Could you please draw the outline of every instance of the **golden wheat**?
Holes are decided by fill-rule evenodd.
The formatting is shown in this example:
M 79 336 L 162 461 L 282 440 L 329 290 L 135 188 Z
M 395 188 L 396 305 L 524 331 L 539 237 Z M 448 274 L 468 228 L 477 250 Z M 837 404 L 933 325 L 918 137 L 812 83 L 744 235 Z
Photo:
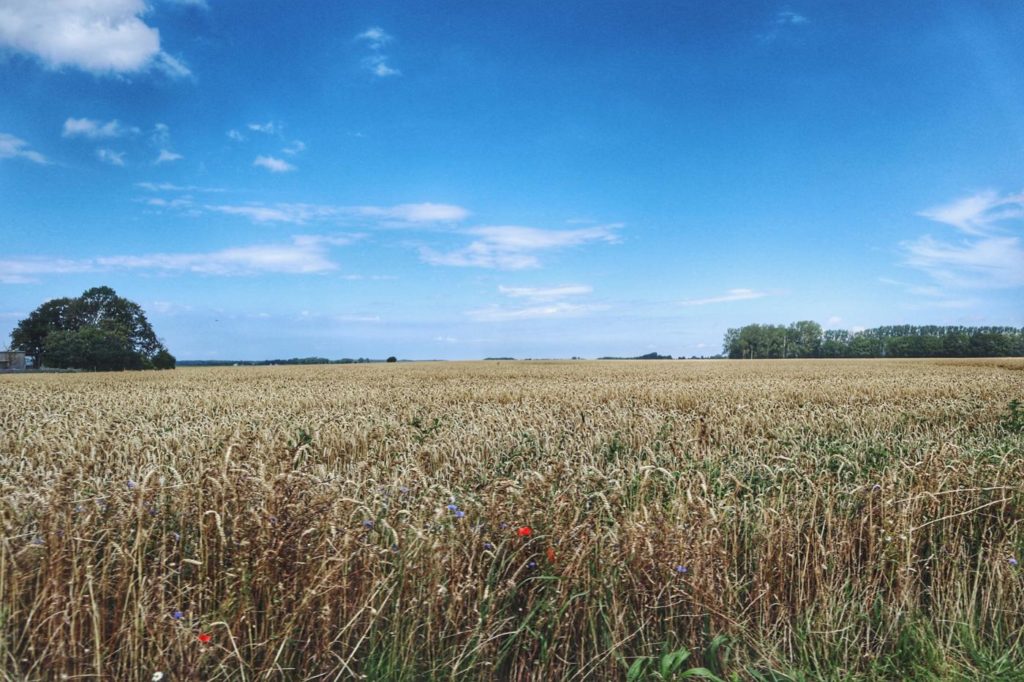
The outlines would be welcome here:
M 177 679 L 621 679 L 635 659 L 685 647 L 720 677 L 779 679 L 804 671 L 813 678 L 989 675 L 1023 665 L 1024 575 L 1014 563 L 1024 548 L 1024 438 L 1006 419 L 1008 402 L 1024 396 L 1024 361 L 906 361 L 432 363 L 389 365 L 184 369 L 163 373 L 0 376 L 0 666 L 10 680 L 89 676 L 120 680 Z M 721 634 L 729 644 L 708 647 Z

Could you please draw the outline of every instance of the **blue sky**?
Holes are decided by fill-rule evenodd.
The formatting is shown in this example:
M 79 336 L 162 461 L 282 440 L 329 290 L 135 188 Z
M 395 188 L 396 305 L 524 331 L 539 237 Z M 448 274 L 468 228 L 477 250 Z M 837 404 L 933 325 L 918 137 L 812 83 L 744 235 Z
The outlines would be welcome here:
M 205 2 L 201 0 L 0 0 L 0 335 L 43 301 L 105 283 L 144 306 L 159 336 L 180 359 L 254 359 L 291 356 L 453 358 L 717 353 L 727 326 L 806 319 L 846 329 L 893 323 L 1024 324 L 1024 42 L 1024 5 L 1018 2 L 733 2 Z

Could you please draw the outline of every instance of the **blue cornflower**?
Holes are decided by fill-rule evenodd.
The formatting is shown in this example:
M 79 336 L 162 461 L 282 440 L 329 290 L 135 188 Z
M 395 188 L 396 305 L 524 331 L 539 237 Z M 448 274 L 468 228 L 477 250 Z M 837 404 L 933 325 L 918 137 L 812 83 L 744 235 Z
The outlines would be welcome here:
M 175 610 L 172 614 L 172 618 L 175 620 L 181 620 L 184 616 L 183 612 L 180 610 Z
M 531 561 L 526 565 L 531 569 L 536 569 L 537 565 L 536 561 Z
M 686 566 L 680 565 L 676 565 L 674 570 L 679 574 L 685 574 L 688 572 L 688 568 Z
M 456 518 L 463 518 L 465 515 L 465 511 L 461 510 L 455 510 L 454 514 Z
M 459 508 L 456 504 L 448 504 L 447 506 L 446 504 L 446 509 L 452 512 L 457 512 Z
M 483 545 L 484 549 L 489 551 L 494 549 L 494 545 L 492 543 L 488 542 L 484 542 Z

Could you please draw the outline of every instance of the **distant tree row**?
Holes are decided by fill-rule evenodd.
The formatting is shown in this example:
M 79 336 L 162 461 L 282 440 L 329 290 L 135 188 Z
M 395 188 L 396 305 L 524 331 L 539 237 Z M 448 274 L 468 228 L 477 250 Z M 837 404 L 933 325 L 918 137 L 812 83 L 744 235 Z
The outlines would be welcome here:
M 993 357 L 1024 356 L 1024 328 L 1005 327 L 927 326 L 902 325 L 884 326 L 853 332 L 845 330 L 823 330 L 820 324 L 812 321 L 800 321 L 787 325 L 753 324 L 726 330 L 722 351 L 732 359 L 771 358 L 868 358 L 891 357 Z
M 322 357 L 311 356 L 298 358 L 261 360 L 256 361 L 246 360 L 190 360 L 178 362 L 180 366 L 249 366 L 299 365 L 349 364 L 363 364 L 387 362 L 397 362 L 397 358 L 392 356 L 384 360 L 365 358 L 343 358 L 336 360 L 332 360 Z
M 85 291 L 80 297 L 53 299 L 42 304 L 18 324 L 11 334 L 11 348 L 25 352 L 33 360 L 34 367 L 67 368 L 107 371 L 142 369 L 174 369 L 176 360 L 158 340 L 140 305 L 119 296 L 110 287 L 97 287 Z

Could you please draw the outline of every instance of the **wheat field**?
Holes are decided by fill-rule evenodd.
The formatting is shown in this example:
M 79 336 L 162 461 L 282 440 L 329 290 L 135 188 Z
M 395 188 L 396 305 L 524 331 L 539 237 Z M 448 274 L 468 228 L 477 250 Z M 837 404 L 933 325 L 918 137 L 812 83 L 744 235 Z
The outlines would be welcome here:
M 1024 415 L 1008 404 L 1024 397 L 1023 360 L 887 361 L 502 362 L 180 369 L 170 372 L 0 376 L 0 662 L 5 679 L 214 680 L 628 680 L 697 678 L 730 680 L 1024 679 L 1024 482 Z

